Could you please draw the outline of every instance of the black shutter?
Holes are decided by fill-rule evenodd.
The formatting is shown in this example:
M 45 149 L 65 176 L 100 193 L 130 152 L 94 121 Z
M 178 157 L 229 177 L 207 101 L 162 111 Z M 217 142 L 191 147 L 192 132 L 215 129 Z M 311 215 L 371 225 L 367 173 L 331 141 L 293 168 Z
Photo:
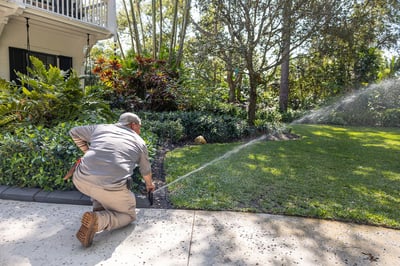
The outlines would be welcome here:
M 24 74 L 27 74 L 27 50 L 17 48 L 9 47 L 9 56 L 10 76 L 10 81 L 17 81 L 17 77 L 16 72 L 20 72 Z
M 59 57 L 59 68 L 64 71 L 70 70 L 72 67 L 72 57 L 61 56 L 57 56 Z
M 63 71 L 68 71 L 66 77 L 69 77 L 70 73 L 70 71 L 72 68 L 72 57 L 60 56 L 58 56 L 59 60 L 59 68 Z

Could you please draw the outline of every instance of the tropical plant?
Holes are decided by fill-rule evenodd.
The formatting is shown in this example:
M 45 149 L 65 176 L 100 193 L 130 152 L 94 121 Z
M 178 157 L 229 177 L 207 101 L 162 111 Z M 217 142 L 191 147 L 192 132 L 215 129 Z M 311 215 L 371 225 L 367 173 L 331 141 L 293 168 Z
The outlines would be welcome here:
M 79 116 L 81 101 L 83 93 L 80 87 L 79 80 L 75 72 L 71 71 L 67 77 L 66 73 L 56 67 L 50 66 L 48 70 L 39 59 L 31 56 L 30 59 L 33 66 L 28 68 L 28 74 L 17 73 L 21 85 L 9 84 L 2 82 L 3 89 L 1 93 L 0 111 L 4 118 L 2 119 L 1 126 L 11 122 L 35 124 L 37 125 L 42 124 L 48 126 L 56 124 L 60 121 L 73 120 Z
M 99 76 L 101 82 L 110 90 L 108 94 L 109 99 L 113 108 L 120 108 L 126 110 L 138 110 L 167 111 L 177 110 L 177 106 L 175 93 L 176 89 L 176 73 L 168 70 L 165 61 L 148 58 L 138 57 L 124 60 L 122 63 L 116 59 L 107 60 L 103 58 L 99 58 L 96 62 L 93 72 Z
M 25 113 L 24 108 L 27 108 L 21 102 L 19 98 L 20 91 L 17 86 L 5 80 L 0 79 L 0 126 L 6 125 L 14 121 L 19 121 L 23 119 L 21 113 Z

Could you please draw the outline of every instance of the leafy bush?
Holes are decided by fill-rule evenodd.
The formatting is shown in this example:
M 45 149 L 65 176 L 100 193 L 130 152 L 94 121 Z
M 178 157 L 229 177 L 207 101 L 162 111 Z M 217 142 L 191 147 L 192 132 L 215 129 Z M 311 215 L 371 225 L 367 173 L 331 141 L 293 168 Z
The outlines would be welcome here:
M 141 57 L 130 58 L 122 62 L 116 59 L 108 60 L 101 58 L 97 59 L 93 72 L 98 75 L 101 82 L 109 89 L 106 95 L 113 107 L 120 108 L 127 110 L 135 110 L 170 111 L 177 110 L 176 96 L 175 91 L 176 83 L 175 79 L 177 74 L 167 68 L 165 61 Z
M 144 112 L 137 113 L 145 120 L 144 127 L 147 128 L 157 134 L 166 134 L 160 132 L 162 127 L 171 127 L 176 126 L 176 132 L 167 134 L 171 139 L 172 142 L 178 142 L 184 140 L 191 140 L 200 135 L 204 136 L 208 142 L 230 142 L 253 134 L 254 133 L 265 132 L 265 122 L 259 128 L 251 129 L 249 128 L 245 120 L 235 116 L 217 114 L 206 112 L 195 111 L 191 112 L 183 112 L 179 111 L 177 112 L 154 113 Z M 181 133 L 180 125 L 185 129 L 182 135 Z M 152 123 L 157 126 L 152 127 Z
M 79 80 L 74 72 L 71 72 L 67 79 L 65 73 L 56 67 L 50 66 L 47 71 L 41 60 L 31 56 L 33 67 L 28 69 L 30 75 L 18 74 L 21 84 L 21 86 L 8 82 L 4 80 L 0 80 L 0 127 L 5 131 L 12 131 L 22 125 L 42 125 L 46 127 L 52 127 L 64 121 L 82 121 L 105 122 L 114 120 L 116 115 L 110 110 L 109 104 L 99 97 L 96 93 L 89 90 L 85 92 L 80 86 Z
M 364 126 L 399 126 L 399 118 L 398 111 L 400 107 L 400 80 L 386 80 L 386 81 L 373 85 L 342 98 L 330 105 L 326 106 L 307 115 L 299 120 L 299 122 L 308 123 L 333 124 L 341 125 Z
M 13 133 L 6 133 L 0 136 L 0 184 L 14 186 L 37 188 L 41 188 L 47 190 L 69 190 L 73 189 L 73 185 L 71 181 L 65 182 L 62 178 L 67 172 L 73 164 L 82 154 L 73 142 L 68 133 L 72 127 L 89 123 L 75 122 L 69 122 L 65 123 L 61 123 L 54 127 L 50 128 L 46 128 L 42 126 L 31 126 L 17 128 Z M 149 155 L 151 159 L 155 157 L 157 138 L 149 132 L 143 131 L 141 135 L 146 141 L 149 151 Z
M 203 113 L 193 112 L 191 113 L 184 113 L 182 119 L 186 129 L 187 136 L 192 139 L 199 135 L 204 136 L 208 142 L 229 142 L 237 139 L 243 136 L 245 132 L 245 128 L 247 127 L 247 122 L 238 118 L 226 115 L 216 115 L 208 113 Z
M 154 120 L 149 123 L 145 126 L 145 128 L 157 135 L 160 141 L 167 142 L 177 142 L 183 139 L 184 139 L 185 134 L 185 130 L 179 118 L 178 120 L 172 121 L 173 120 L 165 121 L 160 121 Z
M 72 127 L 72 124 L 66 123 L 61 123 L 60 125 L 51 129 L 40 126 L 31 126 L 17 128 L 14 134 L 8 133 L 1 135 L 0 144 L 1 142 L 0 153 L 0 183 L 4 185 L 12 185 L 24 187 L 33 187 L 42 188 L 48 190 L 54 189 L 67 190 L 72 188 L 72 182 L 64 182 L 62 178 L 72 165 L 74 161 L 81 156 L 80 151 L 78 150 L 68 134 L 68 130 Z
M 394 109 L 389 109 L 385 110 L 382 116 L 382 125 L 386 127 L 400 127 L 400 108 L 392 108 Z
M 18 95 L 21 93 L 17 87 L 4 79 L 0 79 L 0 126 L 4 126 L 14 121 L 22 119 L 21 115 L 24 111 L 24 106 L 20 102 Z
M 10 111 L 15 114 L 17 119 L 21 121 L 27 121 L 31 124 L 37 124 L 49 125 L 56 124 L 60 121 L 72 120 L 79 116 L 80 112 L 80 100 L 83 95 L 78 78 L 75 72 L 71 72 L 67 79 L 65 75 L 59 68 L 50 66 L 48 70 L 40 60 L 34 57 L 30 57 L 32 64 L 32 68 L 28 68 L 28 74 L 17 73 L 21 85 L 16 92 L 15 87 L 12 87 L 12 97 L 9 102 L 15 101 L 19 108 Z M 2 104 L 7 104 L 7 102 L 2 102 Z

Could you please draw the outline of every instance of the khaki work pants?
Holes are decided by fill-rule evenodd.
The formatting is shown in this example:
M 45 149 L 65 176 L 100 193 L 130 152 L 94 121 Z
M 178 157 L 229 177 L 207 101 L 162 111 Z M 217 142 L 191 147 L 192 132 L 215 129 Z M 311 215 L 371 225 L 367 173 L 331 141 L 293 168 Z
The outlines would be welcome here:
M 92 199 L 94 207 L 102 207 L 106 210 L 96 212 L 98 220 L 98 231 L 107 230 L 111 230 L 123 227 L 129 224 L 136 219 L 136 214 L 135 210 L 136 206 L 136 200 L 134 194 L 124 186 L 119 190 L 108 190 L 101 188 L 95 187 L 92 185 L 75 178 L 72 180 L 78 190 Z

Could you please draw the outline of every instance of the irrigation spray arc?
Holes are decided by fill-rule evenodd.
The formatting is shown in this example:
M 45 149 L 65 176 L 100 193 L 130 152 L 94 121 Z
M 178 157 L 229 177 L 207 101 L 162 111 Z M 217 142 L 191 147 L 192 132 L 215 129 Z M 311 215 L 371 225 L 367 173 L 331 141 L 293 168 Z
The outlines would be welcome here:
M 377 84 L 372 84 L 365 88 L 344 96 L 338 100 L 331 104 L 314 110 L 302 117 L 292 122 L 291 124 L 333 124 L 342 125 L 365 126 L 399 126 L 400 122 L 393 121 L 396 117 L 386 119 L 381 115 L 392 109 L 395 116 L 400 108 L 400 80 L 393 79 L 391 80 L 386 80 Z
M 395 109 L 400 108 L 400 80 L 388 80 L 378 84 L 374 84 L 363 90 L 361 90 L 346 96 L 333 104 L 314 111 L 291 123 L 292 124 L 297 124 L 306 123 L 310 124 L 321 123 L 328 123 L 354 125 L 362 125 L 366 123 L 374 123 L 375 126 L 383 123 L 376 119 L 371 121 L 373 117 L 370 116 L 368 112 L 372 105 L 376 105 L 384 109 Z M 219 161 L 228 157 L 244 148 L 264 139 L 266 139 L 267 135 L 263 135 L 263 136 L 248 142 L 232 150 L 192 171 L 184 175 L 179 177 L 170 183 L 163 186 L 148 194 L 148 198 L 152 206 L 153 194 L 158 193 L 166 188 Z M 397 125 L 400 126 L 400 121 Z
M 229 151 L 222 155 L 216 158 L 211 161 L 206 163 L 194 170 L 186 174 L 179 177 L 170 183 L 165 185 L 158 188 L 152 192 L 148 193 L 148 198 L 150 202 L 151 206 L 153 203 L 153 195 L 182 180 L 192 175 L 193 174 L 202 170 L 209 166 L 214 164 L 219 161 L 227 158 L 245 148 L 254 144 L 267 138 L 267 135 L 262 135 L 262 136 L 256 139 L 250 141 L 239 146 L 234 149 Z

